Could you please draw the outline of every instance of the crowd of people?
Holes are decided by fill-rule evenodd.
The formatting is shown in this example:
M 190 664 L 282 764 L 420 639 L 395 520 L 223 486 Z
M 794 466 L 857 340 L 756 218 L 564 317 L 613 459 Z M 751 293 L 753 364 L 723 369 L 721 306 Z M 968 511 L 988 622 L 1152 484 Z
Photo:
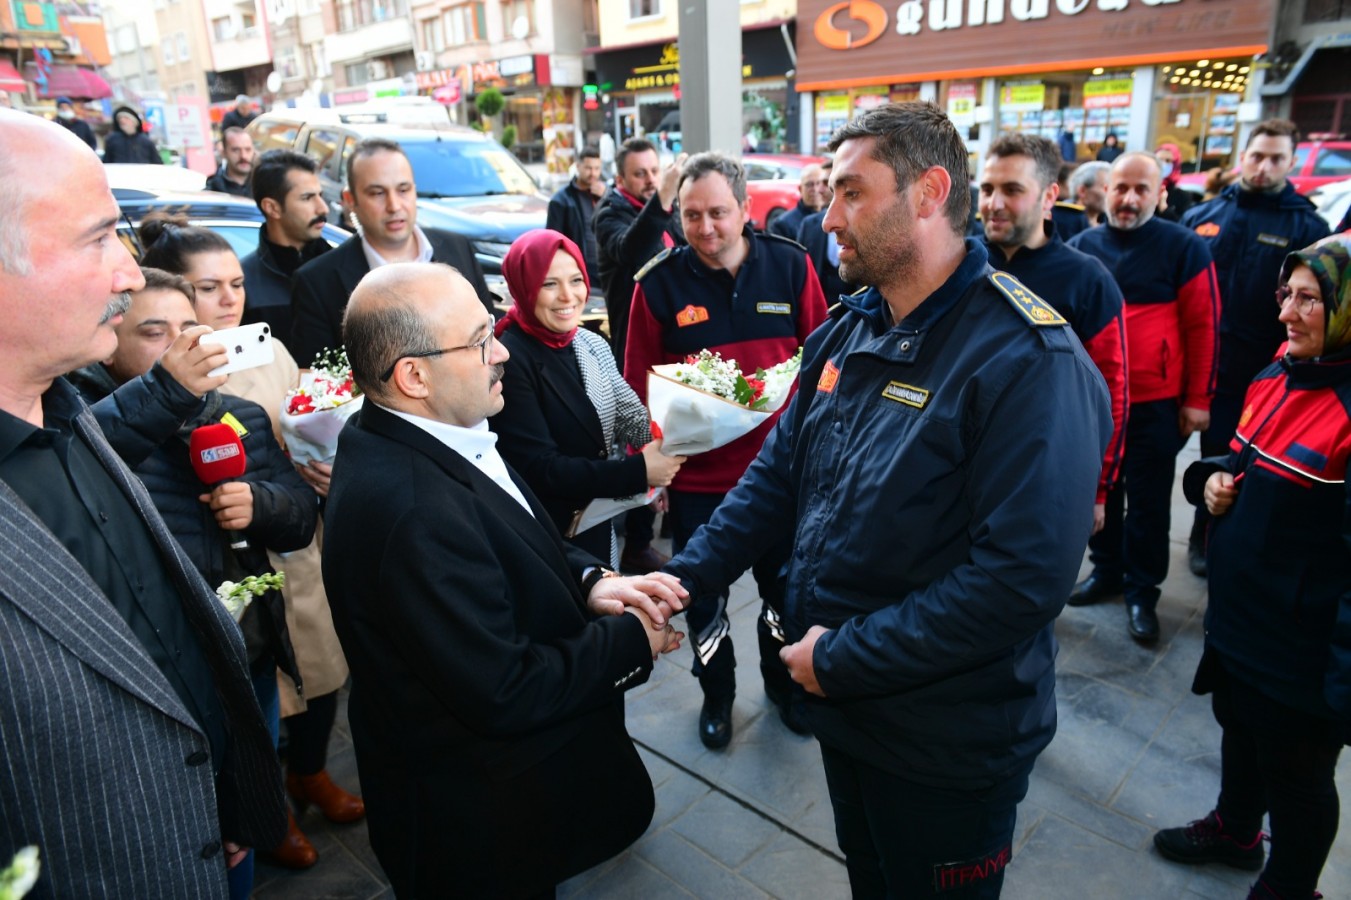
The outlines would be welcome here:
M 1178 147 L 1115 152 L 1069 170 L 1055 141 L 1011 133 L 993 141 L 972 191 L 964 140 L 935 105 L 885 104 L 838 129 L 827 162 L 802 170 L 800 203 L 761 233 L 750 227 L 745 174 L 736 158 L 714 151 L 662 161 L 641 137 L 618 146 L 608 186 L 597 150 L 584 150 L 542 228 L 516 239 L 502 264 L 512 303 L 502 316 L 466 239 L 418 224 L 414 173 L 398 143 L 369 138 L 351 152 L 343 201 L 358 232 L 335 248 L 319 236 L 328 211 L 308 156 L 255 149 L 237 124 L 226 129 L 215 189 L 251 196 L 264 217 L 257 250 L 240 260 L 226 240 L 181 218 L 154 214 L 139 226 L 139 262 L 117 238 L 118 211 L 90 143 L 74 129 L 0 109 L 0 184 L 12 205 L 0 233 L 0 598 L 4 669 L 0 856 L 35 843 L 44 855 L 38 895 L 248 897 L 255 851 L 296 869 L 318 859 L 296 816 L 312 804 L 335 823 L 367 819 L 372 849 L 399 896 L 552 896 L 558 883 L 622 851 L 645 831 L 655 810 L 652 783 L 624 727 L 624 696 L 688 636 L 701 693 L 698 738 L 716 752 L 732 743 L 736 664 L 726 609 L 730 585 L 750 569 L 761 600 L 756 636 L 763 690 L 787 728 L 816 737 L 854 896 L 999 896 L 1035 760 L 1056 734 L 1054 623 L 1066 608 L 1123 599 L 1127 633 L 1146 647 L 1158 641 L 1177 453 L 1198 432 L 1203 456 L 1182 476 L 1196 510 L 1188 566 L 1209 581 L 1205 647 L 1192 690 L 1210 696 L 1222 736 L 1220 795 L 1208 816 L 1154 835 L 1163 858 L 1259 871 L 1250 898 L 1312 898 L 1339 823 L 1335 767 L 1351 716 L 1351 374 L 1351 239 L 1334 236 L 1287 180 L 1298 136 L 1291 122 L 1268 120 L 1252 129 L 1233 185 L 1195 205 L 1177 190 Z M 751 432 L 708 453 L 668 455 L 646 409 L 649 370 L 707 350 L 735 358 L 747 376 L 802 349 L 793 399 Z M 329 460 L 292 464 L 278 414 L 303 373 L 341 346 L 363 400 Z M 261 321 L 275 337 L 273 362 L 226 376 L 211 331 Z M 350 683 L 349 718 L 363 795 L 334 784 L 325 767 L 340 687 Z M 238 442 L 241 474 L 205 483 L 195 462 L 196 435 L 219 426 Z M 234 620 L 216 596 L 217 585 L 285 572 Z M 579 530 L 579 513 L 594 499 L 647 497 L 621 518 Z M 581 325 L 591 290 L 605 293 L 609 339 Z M 653 547 L 657 514 L 670 526 L 673 558 Z M 26 177 L 39 164 L 67 173 L 60 184 Z M 137 152 L 132 111 L 121 142 Z M 1075 585 L 1086 547 L 1093 570 Z

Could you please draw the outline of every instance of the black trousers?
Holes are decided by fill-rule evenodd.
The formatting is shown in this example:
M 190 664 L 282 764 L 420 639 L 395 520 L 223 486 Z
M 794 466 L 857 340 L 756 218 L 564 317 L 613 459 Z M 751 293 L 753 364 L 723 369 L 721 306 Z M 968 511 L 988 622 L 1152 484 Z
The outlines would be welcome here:
M 837 838 L 844 853 L 854 900 L 942 896 L 970 900 L 999 897 L 1011 854 L 1017 806 L 1028 790 L 1030 770 L 984 789 L 966 790 L 936 788 L 907 781 L 822 743 L 821 752 L 836 822 Z
M 1223 731 L 1221 747 L 1221 789 L 1216 807 L 1229 832 L 1243 836 L 1260 830 L 1264 813 L 1270 815 L 1270 852 L 1262 879 L 1277 896 L 1299 900 L 1311 898 L 1338 830 L 1340 809 L 1334 775 L 1342 744 L 1342 731 L 1339 723 L 1291 708 L 1224 672 L 1210 650 L 1201 665 L 1212 667 L 1212 709 Z
M 1098 576 L 1108 582 L 1125 582 L 1125 601 L 1154 609 L 1168 570 L 1170 515 L 1177 454 L 1185 442 L 1178 427 L 1179 402 L 1173 399 L 1130 404 L 1121 480 L 1107 495 L 1104 528 L 1089 540 L 1090 559 Z
M 791 551 L 791 540 L 784 540 L 750 565 L 762 602 L 761 614 L 757 621 L 760 668 L 767 692 L 771 697 L 787 699 L 793 688 L 791 680 L 777 652 L 785 645 L 777 624 L 782 618 L 786 580 L 784 570 Z M 698 598 L 686 611 L 686 623 L 695 651 L 692 670 L 707 697 L 729 698 L 735 694 L 735 655 L 730 633 L 721 636 L 714 654 L 704 663 L 698 650 L 701 639 L 718 640 L 720 628 L 726 624 L 726 596 Z M 673 549 L 677 555 L 697 529 L 708 522 L 725 495 L 668 490 Z

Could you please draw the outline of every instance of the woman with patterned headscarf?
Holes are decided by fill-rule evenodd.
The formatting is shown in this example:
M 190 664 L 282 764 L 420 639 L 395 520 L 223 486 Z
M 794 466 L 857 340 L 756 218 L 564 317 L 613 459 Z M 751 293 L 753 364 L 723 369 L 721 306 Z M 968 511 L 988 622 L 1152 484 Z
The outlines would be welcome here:
M 1185 863 L 1221 862 L 1240 869 L 1263 870 L 1249 898 L 1312 898 L 1339 825 L 1339 800 L 1334 780 L 1336 763 L 1351 719 L 1351 500 L 1346 481 L 1351 438 L 1351 238 L 1337 235 L 1286 257 L 1276 298 L 1287 339 L 1276 360 L 1253 381 L 1227 458 L 1200 459 L 1184 475 L 1184 492 L 1193 504 L 1204 502 L 1214 518 L 1208 545 L 1209 585 L 1205 648 L 1192 691 L 1211 694 L 1214 714 L 1222 729 L 1220 794 L 1216 807 L 1205 819 L 1155 834 L 1155 845 L 1164 856 Z M 1261 831 L 1264 813 L 1269 815 L 1271 851 L 1265 866 Z
M 514 303 L 495 331 L 510 353 L 502 380 L 504 409 L 488 422 L 499 438 L 499 452 L 517 470 L 544 505 L 560 532 L 568 536 L 574 516 L 596 498 L 616 498 L 645 493 L 649 487 L 668 486 L 685 457 L 666 457 L 651 436 L 646 408 L 620 375 L 606 340 L 578 325 L 590 289 L 583 255 L 574 243 L 558 231 L 531 230 L 514 241 L 501 266 Z M 619 553 L 610 521 L 567 538 L 617 569 Z M 611 450 L 618 444 L 643 449 L 630 456 Z

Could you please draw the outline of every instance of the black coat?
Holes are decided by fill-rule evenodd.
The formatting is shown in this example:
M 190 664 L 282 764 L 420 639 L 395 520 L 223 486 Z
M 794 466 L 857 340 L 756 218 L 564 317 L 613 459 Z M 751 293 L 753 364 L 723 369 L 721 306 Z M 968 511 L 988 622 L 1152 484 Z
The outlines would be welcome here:
M 599 207 L 599 201 L 576 187 L 575 183 L 570 182 L 552 196 L 549 202 L 545 227 L 563 234 L 573 241 L 582 251 L 587 267 L 587 275 L 593 287 L 599 290 L 601 283 L 597 254 L 597 242 L 592 222 Z
M 558 530 L 565 533 L 576 513 L 594 498 L 631 496 L 647 491 L 645 461 L 638 453 L 621 460 L 609 459 L 600 420 L 575 367 L 559 353 L 574 354 L 572 347 L 556 352 L 513 325 L 500 338 L 511 354 L 502 380 L 504 409 L 488 421 L 493 431 L 500 435 L 499 452 L 535 492 Z M 570 541 L 603 560 L 610 556 L 609 527 L 595 526 Z
M 129 135 L 115 129 L 105 137 L 103 161 L 109 163 L 162 164 L 163 161 L 152 139 L 144 133 Z
M 317 495 L 299 475 L 273 435 L 270 419 L 261 406 L 241 398 L 211 392 L 203 401 L 191 396 L 157 365 L 150 373 L 112 390 L 113 383 L 100 363 L 71 374 L 70 379 L 91 406 L 108 442 L 145 485 L 166 525 L 209 585 L 214 588 L 224 581 L 271 571 L 266 551 L 285 553 L 306 547 L 313 538 L 318 515 Z M 186 434 L 192 428 L 219 422 L 228 412 L 247 430 L 242 437 L 247 471 L 237 480 L 249 483 L 253 494 L 253 523 L 243 533 L 251 546 L 233 552 L 209 507 L 197 498 L 211 489 L 200 482 L 191 464 Z M 285 623 L 283 598 L 276 591 L 256 600 L 241 624 L 249 647 L 251 664 L 268 658 L 294 678 L 299 676 Z
M 91 126 L 83 120 L 78 118 L 67 120 L 58 117 L 55 122 L 70 131 L 82 140 L 92 149 L 97 150 L 97 142 Z
M 533 517 L 494 482 L 430 434 L 368 401 L 342 432 L 325 519 L 324 579 L 337 631 L 353 675 L 349 717 L 367 812 L 371 845 L 399 897 L 516 897 L 533 895 L 621 851 L 643 833 L 655 809 L 651 782 L 623 725 L 623 692 L 648 679 L 653 665 L 641 622 L 629 614 L 591 619 L 579 588 L 582 571 L 599 561 L 563 543 L 525 483 L 515 480 L 533 509 Z
M 342 346 L 342 318 L 351 293 L 369 269 L 359 235 L 354 235 L 340 246 L 301 267 L 293 279 L 289 349 L 301 368 L 309 368 L 318 352 Z M 434 228 L 424 228 L 433 249 L 433 261 L 452 265 L 468 280 L 489 312 L 494 313 L 492 297 L 486 285 L 481 267 L 467 238 Z
M 624 353 L 629 315 L 635 286 L 633 275 L 664 248 L 663 234 L 669 235 L 677 245 L 685 242 L 676 214 L 663 210 L 659 193 L 654 193 L 641 210 L 635 208 L 618 189 L 612 187 L 602 198 L 596 210 L 593 226 L 597 237 L 599 270 L 606 301 L 611 340 L 620 372 L 624 371 Z
M 240 262 L 245 281 L 246 303 L 240 324 L 268 323 L 274 339 L 280 341 L 290 350 L 291 302 L 293 277 L 286 274 L 276 260 L 274 247 L 266 239 L 266 226 L 259 226 L 259 248 L 242 258 Z M 300 257 L 303 262 L 311 261 L 332 249 L 325 239 L 317 238 L 300 249 Z

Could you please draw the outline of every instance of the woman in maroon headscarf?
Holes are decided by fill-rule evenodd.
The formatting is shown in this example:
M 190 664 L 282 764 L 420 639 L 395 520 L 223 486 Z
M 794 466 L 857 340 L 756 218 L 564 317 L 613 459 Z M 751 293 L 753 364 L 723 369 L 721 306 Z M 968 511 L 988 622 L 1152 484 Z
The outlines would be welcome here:
M 488 422 L 499 438 L 499 453 L 517 470 L 542 502 L 560 533 L 567 534 L 575 515 L 593 499 L 626 497 L 669 484 L 685 458 L 662 455 L 659 441 L 652 441 L 647 410 L 621 377 L 606 340 L 578 325 L 590 289 L 583 256 L 577 246 L 562 233 L 541 229 L 528 232 L 514 241 L 501 266 L 515 304 L 497 326 L 496 335 L 511 353 L 502 382 L 505 408 Z M 570 541 L 617 568 L 618 558 L 612 523 L 606 522 L 575 535 Z M 624 447 L 642 448 L 640 453 L 625 455 Z

